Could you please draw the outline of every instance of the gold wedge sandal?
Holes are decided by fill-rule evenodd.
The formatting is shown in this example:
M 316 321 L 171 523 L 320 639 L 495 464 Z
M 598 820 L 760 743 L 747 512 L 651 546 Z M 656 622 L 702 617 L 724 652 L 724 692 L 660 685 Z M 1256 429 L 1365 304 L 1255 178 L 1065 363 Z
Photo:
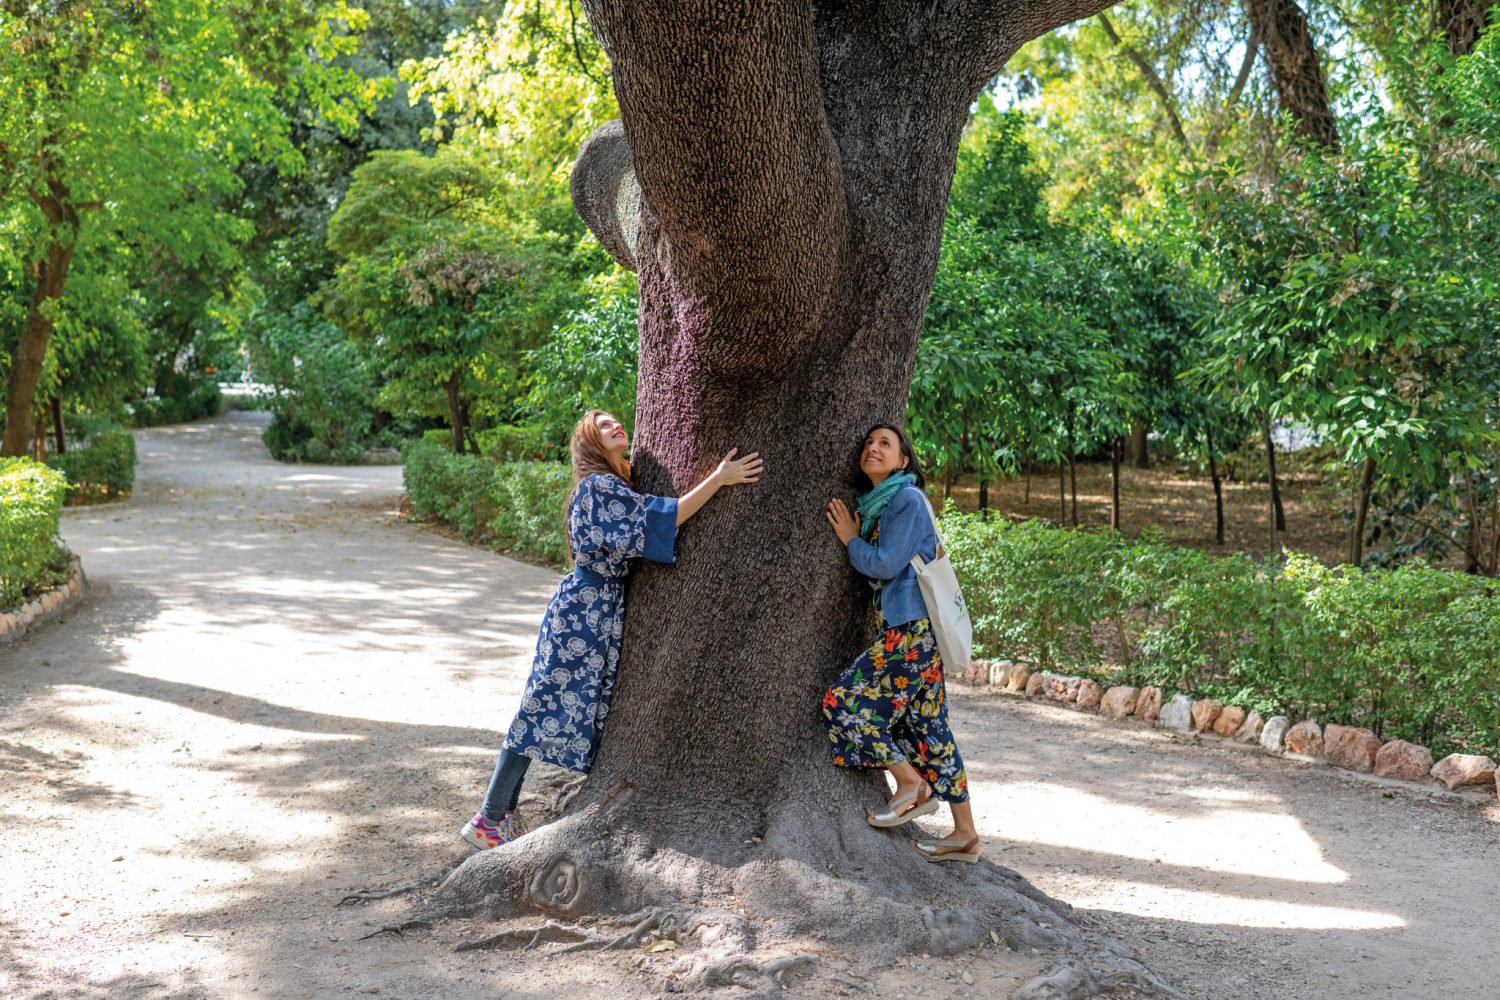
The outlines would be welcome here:
M 920 840 L 913 841 L 913 846 L 922 857 L 932 863 L 955 862 L 974 864 L 980 860 L 981 854 L 979 850 L 980 840 L 977 836 L 965 841 L 950 839 Z

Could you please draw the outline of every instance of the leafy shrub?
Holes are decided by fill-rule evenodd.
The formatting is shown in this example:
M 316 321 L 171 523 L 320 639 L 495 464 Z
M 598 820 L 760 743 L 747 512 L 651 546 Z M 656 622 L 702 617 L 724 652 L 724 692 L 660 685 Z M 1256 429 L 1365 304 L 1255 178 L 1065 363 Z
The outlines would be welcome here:
M 187 422 L 220 415 L 223 408 L 223 397 L 216 381 L 208 377 L 180 378 L 174 395 L 164 397 L 151 395 L 123 404 L 131 427 L 148 427 Z
M 115 499 L 128 495 L 133 488 L 137 457 L 134 437 L 129 431 L 110 421 L 76 418 L 72 421 L 74 433 L 74 444 L 67 452 L 47 456 L 47 464 L 65 475 L 67 480 L 66 503 L 72 505 Z
M 340 328 L 320 318 L 310 306 L 302 302 L 288 314 L 261 314 L 252 325 L 252 354 L 257 375 L 277 388 L 269 404 L 273 417 L 262 438 L 277 460 L 344 463 L 354 462 L 363 454 L 371 434 L 374 418 L 374 386 L 363 352 Z
M 1147 536 L 1131 543 L 1109 533 L 1059 529 L 946 511 L 943 532 L 974 617 L 976 654 L 1025 661 L 1044 669 L 1103 675 L 1116 682 L 1148 683 L 1221 699 L 1261 711 L 1372 728 L 1378 735 L 1421 741 L 1440 753 L 1463 749 L 1487 752 L 1500 748 L 1500 582 L 1414 565 L 1394 570 L 1329 569 L 1309 557 L 1292 554 L 1284 564 L 1258 562 L 1242 555 L 1213 557 Z
M 544 462 L 510 462 L 498 464 L 488 458 L 454 454 L 450 448 L 430 440 L 409 441 L 402 449 L 405 487 L 415 513 L 451 523 L 466 539 L 559 565 L 569 558 L 562 520 L 562 506 L 571 489 L 571 472 L 565 464 Z
M 2 458 L 0 462 L 0 609 L 15 606 L 35 592 L 57 582 L 59 566 L 65 559 L 58 538 L 58 527 L 66 485 L 65 477 L 59 472 L 26 458 Z
M 498 462 L 533 461 L 556 461 L 566 459 L 566 436 L 559 437 L 556 433 L 543 426 L 529 425 L 503 425 L 475 432 L 475 439 L 482 454 Z

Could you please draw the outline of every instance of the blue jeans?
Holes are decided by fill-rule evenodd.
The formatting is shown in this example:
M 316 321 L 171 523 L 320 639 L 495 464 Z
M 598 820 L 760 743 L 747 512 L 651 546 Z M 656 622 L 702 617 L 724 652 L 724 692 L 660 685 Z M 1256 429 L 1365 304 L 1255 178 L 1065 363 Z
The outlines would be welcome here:
M 530 757 L 502 749 L 480 812 L 489 822 L 495 823 L 514 810 L 518 801 L 522 782 L 531 762 Z

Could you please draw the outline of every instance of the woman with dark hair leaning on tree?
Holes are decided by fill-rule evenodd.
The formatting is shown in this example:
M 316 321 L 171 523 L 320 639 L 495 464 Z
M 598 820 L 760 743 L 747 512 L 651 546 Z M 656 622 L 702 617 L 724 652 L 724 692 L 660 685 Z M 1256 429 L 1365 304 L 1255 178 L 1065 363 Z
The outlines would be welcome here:
M 822 704 L 836 766 L 885 768 L 896 781 L 896 792 L 883 810 L 867 814 L 869 824 L 884 828 L 896 827 L 938 810 L 936 798 L 949 802 L 955 829 L 945 838 L 913 842 L 919 854 L 931 862 L 978 862 L 981 844 L 973 821 L 964 766 L 949 729 L 941 658 L 912 562 L 914 555 L 930 561 L 937 557 L 938 535 L 923 489 L 926 482 L 909 439 L 899 428 L 881 423 L 869 430 L 859 453 L 857 480 L 868 489 L 859 496 L 855 515 L 838 498 L 830 501 L 826 516 L 856 569 L 868 577 L 874 590 L 874 605 L 881 618 L 882 636 L 849 667 L 825 694 Z
M 635 561 L 642 558 L 662 563 L 674 563 L 677 530 L 723 486 L 756 482 L 763 465 L 757 452 L 738 459 L 733 448 L 710 475 L 680 499 L 639 494 L 631 486 L 631 470 L 625 456 L 630 442 L 621 422 L 602 410 L 592 410 L 574 427 L 570 446 L 575 488 L 564 507 L 565 524 L 574 566 L 550 601 L 542 623 L 531 672 L 519 709 L 511 724 L 480 811 L 460 830 L 460 837 L 478 849 L 490 849 L 520 837 L 527 827 L 514 812 L 525 773 L 533 758 L 586 774 L 590 766 L 609 706 L 623 634 L 625 579 Z

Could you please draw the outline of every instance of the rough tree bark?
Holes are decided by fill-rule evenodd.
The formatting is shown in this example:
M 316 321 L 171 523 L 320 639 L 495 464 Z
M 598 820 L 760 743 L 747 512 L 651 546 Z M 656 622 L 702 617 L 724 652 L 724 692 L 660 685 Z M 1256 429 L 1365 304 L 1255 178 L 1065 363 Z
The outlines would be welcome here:
M 1281 107 L 1295 119 L 1297 132 L 1318 145 L 1335 151 L 1339 144 L 1337 123 L 1331 107 L 1321 61 L 1305 13 L 1295 0 L 1247 0 L 1246 6 L 1254 35 L 1261 41 L 1270 71 L 1270 77 Z
M 793 971 L 785 951 L 856 945 L 874 963 L 914 949 L 945 955 L 990 940 L 991 932 L 1069 956 L 1031 996 L 1084 996 L 1123 982 L 1153 992 L 1173 992 L 1120 946 L 1081 929 L 1067 905 L 1046 898 L 1011 870 L 987 861 L 962 873 L 921 861 L 904 837 L 868 827 L 863 812 L 886 795 L 881 778 L 832 767 L 819 708 L 822 692 L 866 643 L 868 593 L 822 518 L 830 496 L 851 497 L 854 451 L 870 423 L 903 419 L 920 325 L 932 285 L 958 139 L 974 96 L 1025 40 L 1105 7 L 1103 0 L 816 4 L 583 0 L 588 16 L 610 57 L 624 126 L 604 127 L 587 142 L 575 174 L 575 203 L 607 249 L 640 275 L 640 360 L 634 470 L 641 489 L 676 494 L 688 489 L 730 446 L 761 451 L 768 468 L 759 485 L 722 493 L 683 530 L 676 567 L 642 566 L 632 578 L 623 655 L 608 726 L 592 771 L 559 820 L 501 849 L 476 855 L 452 872 L 431 902 L 432 911 L 505 917 L 541 913 L 571 921 L 618 913 L 614 938 L 591 927 L 552 924 L 538 937 L 600 945 L 637 942 L 648 929 L 682 938 L 676 988 L 778 982 Z M 526 935 L 491 939 L 496 946 L 535 940 Z

